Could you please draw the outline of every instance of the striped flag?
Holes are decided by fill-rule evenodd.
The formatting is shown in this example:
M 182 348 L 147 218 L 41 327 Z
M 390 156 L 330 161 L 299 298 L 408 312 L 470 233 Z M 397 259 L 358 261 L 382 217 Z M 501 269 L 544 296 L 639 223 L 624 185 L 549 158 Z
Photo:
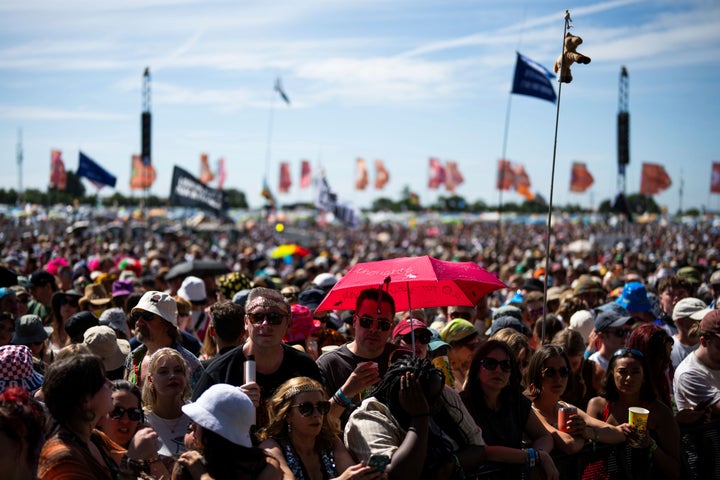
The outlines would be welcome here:
M 51 165 L 50 186 L 60 191 L 64 191 L 67 186 L 67 175 L 62 157 L 62 151 L 53 149 L 51 152 Z

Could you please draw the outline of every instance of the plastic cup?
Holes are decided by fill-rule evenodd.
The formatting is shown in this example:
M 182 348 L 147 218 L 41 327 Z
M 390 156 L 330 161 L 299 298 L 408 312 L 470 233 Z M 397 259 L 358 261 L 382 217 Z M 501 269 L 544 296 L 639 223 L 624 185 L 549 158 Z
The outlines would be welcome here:
M 447 356 L 438 356 L 433 359 L 432 362 L 434 366 L 442 371 L 445 377 L 445 383 L 449 386 L 454 388 L 454 378 L 452 372 L 450 368 L 449 360 Z
M 632 447 L 639 447 L 640 445 L 645 439 L 647 435 L 647 425 L 649 413 L 649 410 L 641 407 L 629 407 L 628 414 L 628 423 L 636 427 L 637 435 L 637 440 L 629 439 L 628 442 Z
M 558 410 L 558 420 L 557 418 L 558 430 L 566 433 L 568 432 L 567 423 L 571 416 L 577 414 L 577 407 L 560 407 Z

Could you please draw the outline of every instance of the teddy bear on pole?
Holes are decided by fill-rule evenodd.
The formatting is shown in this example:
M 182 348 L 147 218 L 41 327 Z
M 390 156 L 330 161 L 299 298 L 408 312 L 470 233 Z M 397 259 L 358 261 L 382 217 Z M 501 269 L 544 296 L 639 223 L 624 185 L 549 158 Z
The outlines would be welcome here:
M 560 70 L 560 82 L 569 83 L 572 81 L 572 76 L 570 67 L 573 63 L 588 64 L 591 62 L 591 58 L 576 51 L 577 47 L 582 43 L 582 38 L 578 36 L 573 35 L 568 32 L 565 37 L 564 42 L 563 54 L 559 56 L 554 65 L 554 72 L 556 73 Z

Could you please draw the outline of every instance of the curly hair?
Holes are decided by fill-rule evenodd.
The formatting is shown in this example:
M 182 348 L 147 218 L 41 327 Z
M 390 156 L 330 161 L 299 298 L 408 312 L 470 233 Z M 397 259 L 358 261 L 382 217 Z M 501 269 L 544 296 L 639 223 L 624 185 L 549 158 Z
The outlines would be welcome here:
M 560 357 L 564 360 L 566 368 L 570 371 L 570 363 L 567 355 L 564 349 L 559 345 L 547 344 L 536 350 L 525 373 L 524 382 L 527 388 L 527 393 L 531 398 L 539 396 L 542 392 L 541 387 L 543 379 L 543 371 L 545 362 L 551 358 Z M 572 386 L 572 375 L 568 375 L 568 380 L 566 390 Z
M 287 416 L 294 399 L 299 394 L 307 392 L 320 392 L 323 401 L 327 401 L 327 395 L 323 386 L 318 382 L 308 377 L 297 377 L 284 382 L 267 402 L 267 407 L 269 419 L 267 425 L 256 434 L 260 441 L 269 438 L 285 437 L 288 433 Z M 329 415 L 324 415 L 322 427 L 317 439 L 316 446 L 319 450 L 331 447 L 333 443 L 333 438 L 341 432 L 339 422 Z
M 21 387 L 11 387 L 0 393 L 0 431 L 8 437 L 14 443 L 19 444 L 24 441 L 27 445 L 26 458 L 17 460 L 26 462 L 34 473 L 37 467 L 39 456 L 45 440 L 45 413 L 40 403 L 30 397 L 29 392 Z
M 190 400 L 191 392 L 187 364 L 179 352 L 171 348 L 161 348 L 151 356 L 148 366 L 148 377 L 157 373 L 160 362 L 165 359 L 174 359 L 179 363 L 183 370 L 183 374 L 185 381 L 185 386 L 182 395 L 183 402 Z M 147 378 L 142 387 L 142 395 L 143 405 L 147 411 L 152 411 L 157 399 L 157 394 L 154 383 Z

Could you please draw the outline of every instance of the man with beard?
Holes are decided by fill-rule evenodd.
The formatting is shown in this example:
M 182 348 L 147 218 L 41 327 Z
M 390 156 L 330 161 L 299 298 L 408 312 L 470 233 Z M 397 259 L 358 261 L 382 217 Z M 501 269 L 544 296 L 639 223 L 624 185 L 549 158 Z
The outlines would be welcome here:
M 150 358 L 159 349 L 168 347 L 177 350 L 185 360 L 190 377 L 190 384 L 193 388 L 203 371 L 203 369 L 198 359 L 178 342 L 180 334 L 177 325 L 177 306 L 175 300 L 166 293 L 155 291 L 147 291 L 131 311 L 135 321 L 135 333 L 137 340 L 142 344 L 131 352 L 126 360 L 126 366 L 125 379 L 141 387 L 147 375 Z

